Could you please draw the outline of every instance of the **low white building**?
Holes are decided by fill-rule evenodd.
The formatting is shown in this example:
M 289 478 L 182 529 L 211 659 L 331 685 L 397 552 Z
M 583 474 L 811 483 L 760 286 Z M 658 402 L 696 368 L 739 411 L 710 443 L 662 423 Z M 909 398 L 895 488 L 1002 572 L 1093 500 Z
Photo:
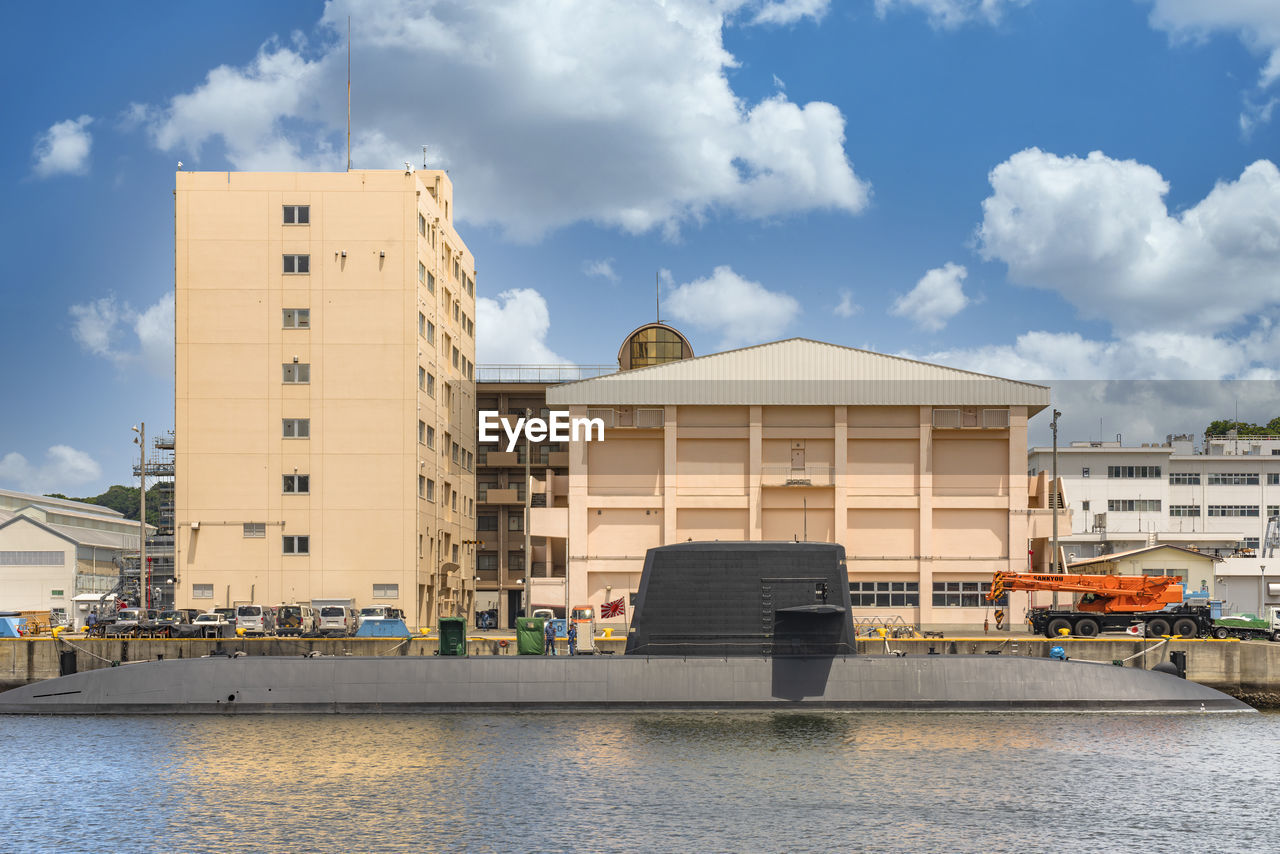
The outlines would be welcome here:
M 1073 442 L 1059 448 L 1058 465 L 1066 506 L 1072 510 L 1072 531 L 1060 531 L 1060 542 L 1069 562 L 1160 544 L 1184 546 L 1224 558 L 1216 569 L 1213 597 L 1224 600 L 1226 610 L 1257 612 L 1267 605 L 1280 605 L 1280 558 L 1267 558 L 1263 544 L 1268 518 L 1280 516 L 1280 437 L 1208 437 L 1199 449 L 1191 436 L 1169 436 L 1165 442 L 1125 446 L 1117 442 Z M 1036 446 L 1028 450 L 1028 473 L 1052 472 L 1052 448 Z
M 72 600 L 83 594 L 100 594 L 112 590 L 119 577 L 118 559 L 122 553 L 138 551 L 139 524 L 106 507 L 0 489 L 0 610 L 48 610 L 79 627 L 89 611 L 81 613 Z

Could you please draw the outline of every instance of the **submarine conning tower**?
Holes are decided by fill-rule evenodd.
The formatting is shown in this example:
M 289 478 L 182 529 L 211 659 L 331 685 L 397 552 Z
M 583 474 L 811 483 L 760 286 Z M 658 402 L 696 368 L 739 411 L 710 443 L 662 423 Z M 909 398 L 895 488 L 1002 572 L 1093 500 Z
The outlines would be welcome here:
M 718 541 L 683 543 L 653 548 L 647 552 L 626 647 L 627 655 L 696 657 L 821 656 L 847 655 L 855 653 L 844 547 L 838 544 L 782 541 Z

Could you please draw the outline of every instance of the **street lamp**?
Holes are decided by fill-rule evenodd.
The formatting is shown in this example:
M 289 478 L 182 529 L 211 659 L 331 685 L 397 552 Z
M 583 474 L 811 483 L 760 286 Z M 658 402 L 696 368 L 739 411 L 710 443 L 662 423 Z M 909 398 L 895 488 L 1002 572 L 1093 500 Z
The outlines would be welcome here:
M 146 515 L 145 444 L 145 422 L 140 422 L 140 425 L 132 428 L 136 435 L 133 440 L 140 447 L 140 464 L 139 468 L 140 486 L 139 553 L 139 606 L 142 610 L 142 617 L 146 616 L 146 605 L 147 594 L 145 577 L 146 549 L 145 541 L 146 533 Z
M 1059 546 L 1058 519 L 1058 511 L 1059 498 L 1057 489 L 1058 471 L 1058 420 L 1062 413 L 1055 408 L 1052 413 L 1051 427 L 1053 444 L 1052 457 L 1052 481 L 1050 487 L 1050 491 L 1052 522 L 1052 539 L 1051 572 L 1056 574 L 1061 570 L 1058 564 Z M 1052 593 L 1052 604 L 1056 609 L 1058 602 L 1057 590 Z
M 532 617 L 531 587 L 532 569 L 531 536 L 530 531 L 531 499 L 531 450 L 529 432 L 526 428 L 525 433 L 525 478 L 524 547 L 525 577 L 530 580 L 526 582 L 526 594 L 525 617 Z M 533 415 L 533 411 L 530 407 L 525 409 L 526 423 Z

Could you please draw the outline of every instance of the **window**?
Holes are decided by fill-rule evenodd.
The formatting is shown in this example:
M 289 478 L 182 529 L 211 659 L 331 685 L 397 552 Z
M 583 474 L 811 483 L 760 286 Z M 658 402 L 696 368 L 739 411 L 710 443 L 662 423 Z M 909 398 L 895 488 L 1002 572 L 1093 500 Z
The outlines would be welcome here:
M 856 581 L 849 584 L 852 607 L 915 607 L 919 605 L 919 582 Z
M 1201 481 L 1199 472 L 1170 472 L 1169 479 L 1170 484 L 1179 485 L 1200 485 Z
M 460 278 L 460 267 L 459 260 L 455 258 L 453 262 L 453 278 L 456 280 Z
M 1157 512 L 1161 510 L 1161 500 L 1140 499 L 1136 500 L 1117 500 L 1113 499 L 1108 501 L 1108 512 Z
M 1090 478 L 1090 467 L 1082 467 L 1081 474 L 1082 478 Z
M 308 384 L 310 380 L 310 368 L 309 364 L 303 363 L 286 363 L 282 365 L 283 382 L 286 384 Z
M 22 550 L 12 550 L 8 551 L 0 551 L 0 566 L 63 566 L 66 562 L 66 553 L 62 551 Z
M 284 438 L 309 438 L 309 419 L 305 418 L 287 418 L 282 420 L 282 434 Z
M 510 513 L 508 516 L 508 531 L 523 531 L 523 514 L 519 513 Z
M 454 489 L 450 488 L 450 506 L 452 511 L 457 511 L 457 502 L 458 492 Z
M 418 230 L 420 235 L 425 236 L 427 232 L 426 231 L 426 221 L 425 217 L 422 213 L 418 213 Z
M 458 370 L 460 366 L 460 353 L 457 347 L 452 347 L 452 364 L 455 370 Z
M 427 394 L 432 397 L 435 397 L 435 376 L 429 373 L 426 376 L 426 382 L 425 389 Z
M 1081 507 L 1082 511 L 1086 512 L 1090 511 L 1091 502 L 1088 500 L 1083 500 L 1081 503 Z
M 425 283 L 427 279 L 427 271 L 425 266 L 420 260 L 418 263 L 418 279 L 420 283 Z
M 435 482 L 431 479 L 427 479 L 426 484 L 425 499 L 429 501 L 435 501 Z
M 1170 505 L 1168 509 L 1170 517 L 1200 517 L 1200 505 Z
M 1157 478 L 1161 477 L 1161 466 L 1108 466 L 1108 478 Z
M 426 486 L 426 477 L 422 475 L 418 475 L 418 496 L 421 498 L 425 498 Z
M 283 554 L 304 555 L 309 554 L 309 536 L 303 535 L 283 535 Z
M 472 471 L 474 457 L 471 452 L 464 450 L 463 453 L 463 468 L 468 471 Z
M 435 292 L 435 282 L 434 275 L 430 272 L 426 272 L 426 284 L 428 291 L 434 294 Z
M 1245 537 L 1241 544 L 1243 548 L 1248 549 L 1256 550 L 1259 548 L 1260 538 L 1254 537 Z
M 460 456 L 460 447 L 457 442 L 452 442 L 451 447 L 451 462 L 458 465 Z
M 1232 473 L 1210 472 L 1208 475 L 1208 485 L 1258 485 L 1260 481 L 1259 473 Z
M 1280 473 L 1268 473 L 1266 481 L 1267 485 L 1280 485 Z
M 192 584 L 192 599 L 213 599 L 213 584 Z
M 498 530 L 498 516 L 495 514 L 482 514 L 477 517 L 477 531 L 494 531 Z
M 509 572 L 515 573 L 524 571 L 525 567 L 524 553 L 521 551 L 509 551 L 507 564 Z
M 398 583 L 392 583 L 390 584 L 373 584 L 372 589 L 372 598 L 399 599 L 399 587 Z
M 283 257 L 283 272 L 286 274 L 305 274 L 309 273 L 309 255 L 305 254 L 285 254 Z
M 265 538 L 265 523 L 243 523 L 243 538 Z
M 305 494 L 309 493 L 309 475 L 304 475 L 292 474 L 283 476 L 283 493 Z
M 418 335 L 421 337 L 425 337 L 426 327 L 426 320 L 425 316 L 422 312 L 418 312 Z
M 452 546 L 452 550 L 451 554 L 452 560 L 455 564 L 459 563 L 459 546 L 455 544 Z
M 309 224 L 309 205 L 283 205 L 283 224 L 296 224 L 300 225 Z
M 428 343 L 433 344 L 435 343 L 435 328 L 433 323 L 427 320 L 425 336 Z
M 477 555 L 477 570 L 498 571 L 498 555 L 491 553 L 482 553 Z
M 1259 507 L 1256 505 L 1208 505 L 1208 517 L 1259 517 Z
M 984 607 L 987 603 L 986 596 L 990 591 L 991 583 L 987 581 L 934 581 L 932 595 L 934 607 Z M 1007 605 L 1007 596 L 1003 596 L 991 604 L 1000 605 Z
M 460 305 L 458 301 L 454 301 L 453 306 L 453 318 L 455 322 L 460 324 Z
M 427 426 L 426 431 L 426 439 L 425 444 L 430 448 L 434 448 L 435 442 L 435 428 L 431 426 Z
M 426 434 L 426 423 L 420 420 L 418 422 L 418 438 L 417 440 L 419 444 L 425 444 Z
M 1267 518 L 1274 517 L 1280 514 L 1280 505 L 1267 505 Z
M 282 327 L 287 328 L 310 328 L 310 313 L 309 309 L 283 309 Z

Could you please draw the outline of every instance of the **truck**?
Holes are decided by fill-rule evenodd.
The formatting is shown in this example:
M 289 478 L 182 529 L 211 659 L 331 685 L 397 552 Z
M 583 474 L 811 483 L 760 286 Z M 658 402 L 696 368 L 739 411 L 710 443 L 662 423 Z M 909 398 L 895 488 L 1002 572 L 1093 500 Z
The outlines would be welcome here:
M 1214 621 L 1214 626 L 1209 632 L 1214 638 L 1223 639 L 1234 637 L 1242 640 L 1263 639 L 1280 642 L 1280 608 L 1273 606 L 1267 608 L 1266 617 L 1262 618 L 1252 614 L 1224 616 Z
M 1207 636 L 1217 631 L 1215 606 L 1184 603 L 1182 582 L 1177 577 L 996 572 L 987 599 L 994 602 L 1010 591 L 1041 591 L 1083 593 L 1074 610 L 1037 607 L 1029 609 L 1026 619 L 1034 632 L 1051 638 L 1059 636 L 1063 628 L 1078 637 L 1093 637 L 1104 631 L 1122 631 L 1154 637 L 1176 634 L 1185 637 Z

